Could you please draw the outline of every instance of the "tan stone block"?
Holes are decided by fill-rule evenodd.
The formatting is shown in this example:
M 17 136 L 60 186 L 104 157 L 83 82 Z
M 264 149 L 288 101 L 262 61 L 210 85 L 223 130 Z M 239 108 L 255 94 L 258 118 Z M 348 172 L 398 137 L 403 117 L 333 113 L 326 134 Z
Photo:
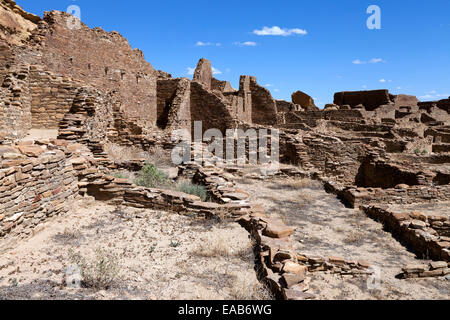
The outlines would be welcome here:
M 291 261 L 288 261 L 284 263 L 282 271 L 285 273 L 289 273 L 299 275 L 306 275 L 308 269 L 307 267 Z

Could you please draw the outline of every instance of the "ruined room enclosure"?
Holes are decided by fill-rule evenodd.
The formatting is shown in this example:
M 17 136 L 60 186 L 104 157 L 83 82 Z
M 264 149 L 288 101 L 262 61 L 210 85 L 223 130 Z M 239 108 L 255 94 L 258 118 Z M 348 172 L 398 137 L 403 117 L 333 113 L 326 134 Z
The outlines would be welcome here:
M 66 215 L 49 219 L 33 231 L 33 236 L 17 244 L 17 239 L 13 237 L 1 240 L 0 277 L 0 299 L 28 299 L 39 300 L 66 299 L 97 300 L 122 299 L 152 300 L 157 299 L 168 300 L 179 299 L 198 300 L 271 299 L 270 294 L 259 282 L 254 271 L 254 259 L 253 246 L 246 232 L 236 223 L 219 223 L 203 219 L 194 219 L 163 211 L 113 207 L 87 198 L 78 201 Z M 67 286 L 67 269 L 73 265 L 71 250 L 91 259 L 105 259 L 110 255 L 115 255 L 118 272 L 107 288 L 97 289 L 88 287 L 74 288 Z M 95 253 L 99 248 L 105 252 L 105 256 L 96 257 Z M 104 276 L 109 276 L 106 270 Z
M 237 186 L 251 194 L 251 199 L 266 207 L 269 217 L 282 220 L 288 225 L 294 227 L 293 242 L 294 249 L 298 254 L 310 257 L 314 257 L 318 260 L 328 257 L 342 257 L 333 259 L 363 260 L 381 270 L 381 285 L 379 289 L 369 290 L 366 276 L 357 276 L 350 274 L 336 274 L 324 270 L 311 273 L 310 290 L 320 299 L 337 299 L 341 300 L 366 299 L 446 299 L 450 293 L 447 280 L 443 278 L 410 279 L 404 280 L 396 278 L 407 264 L 425 264 L 431 260 L 423 260 L 400 243 L 382 224 L 375 221 L 360 210 L 347 208 L 333 195 L 325 192 L 321 183 L 305 178 L 280 177 L 264 181 L 246 178 L 238 180 Z M 426 207 L 432 212 L 433 204 L 422 206 L 416 204 L 402 210 L 406 211 Z M 444 203 L 440 208 L 446 208 Z

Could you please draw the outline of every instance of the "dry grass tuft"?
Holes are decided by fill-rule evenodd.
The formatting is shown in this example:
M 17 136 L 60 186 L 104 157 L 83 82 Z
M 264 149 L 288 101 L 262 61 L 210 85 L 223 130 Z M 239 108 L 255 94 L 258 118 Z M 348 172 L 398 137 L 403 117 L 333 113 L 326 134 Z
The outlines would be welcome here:
M 366 239 L 366 235 L 362 232 L 357 230 L 352 230 L 354 231 L 350 231 L 346 238 L 344 239 L 344 243 L 349 244 L 353 244 L 355 245 L 360 244 Z
M 315 188 L 318 186 L 318 182 L 308 178 L 305 178 L 301 179 L 290 179 L 282 182 L 284 187 L 296 190 L 300 189 L 309 188 Z
M 212 228 L 214 229 L 205 236 L 200 239 L 200 243 L 194 251 L 194 255 L 195 254 L 200 257 L 230 257 L 232 252 L 229 246 L 229 241 L 221 234 L 215 232 L 216 228 Z
M 88 288 L 92 288 L 98 290 L 104 290 L 109 289 L 111 285 L 117 281 L 120 277 L 121 268 L 118 255 L 114 253 L 99 248 L 96 249 L 93 257 L 86 257 L 77 252 L 69 249 L 69 256 L 72 264 L 76 265 L 80 269 L 83 285 Z
M 230 295 L 233 300 L 273 300 L 273 297 L 268 289 L 261 283 L 257 281 L 254 275 L 248 273 L 252 272 L 250 271 L 246 272 L 238 272 L 233 274 L 234 278 L 230 290 Z

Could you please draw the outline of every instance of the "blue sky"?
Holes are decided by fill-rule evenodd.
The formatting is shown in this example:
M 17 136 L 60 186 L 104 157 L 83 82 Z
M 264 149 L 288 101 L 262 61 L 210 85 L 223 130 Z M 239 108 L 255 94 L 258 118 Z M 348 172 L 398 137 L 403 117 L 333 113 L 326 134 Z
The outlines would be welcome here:
M 194 68 L 199 58 L 209 58 L 217 71 L 216 78 L 229 81 L 236 89 L 241 74 L 255 75 L 261 85 L 267 85 L 275 98 L 290 101 L 291 93 L 300 89 L 315 98 L 318 105 L 322 106 L 333 101 L 334 92 L 348 90 L 390 89 L 391 93 L 413 94 L 424 100 L 444 99 L 450 96 L 450 0 L 385 0 L 381 1 L 345 0 L 246 1 L 195 0 L 191 1 L 159 0 L 114 1 L 98 0 L 17 0 L 18 4 L 28 11 L 42 16 L 43 11 L 56 10 L 66 11 L 69 5 L 80 6 L 82 21 L 91 27 L 99 26 L 108 31 L 116 30 L 126 37 L 133 47 L 143 50 L 148 61 L 156 68 L 170 73 L 175 77 L 190 77 L 188 68 Z M 381 30 L 368 30 L 366 22 L 370 15 L 365 12 L 370 5 L 378 5 L 381 10 Z M 274 33 L 283 35 L 263 35 L 268 33 Z

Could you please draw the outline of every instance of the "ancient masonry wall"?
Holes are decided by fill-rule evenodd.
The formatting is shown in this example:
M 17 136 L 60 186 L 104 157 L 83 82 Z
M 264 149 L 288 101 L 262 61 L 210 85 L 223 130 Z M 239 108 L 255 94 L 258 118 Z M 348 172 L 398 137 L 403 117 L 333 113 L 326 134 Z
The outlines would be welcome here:
M 160 129 L 179 129 L 183 128 L 190 129 L 191 125 L 191 108 L 190 97 L 191 87 L 189 79 L 185 78 L 180 78 L 176 79 L 170 79 L 158 80 L 157 85 L 157 124 Z
M 4 236 L 12 230 L 25 235 L 30 234 L 35 226 L 43 222 L 46 218 L 63 213 L 68 211 L 72 200 L 78 192 L 77 180 L 73 173 L 73 168 L 63 152 L 46 150 L 38 146 L 25 145 L 16 147 L 0 147 L 1 160 L 0 165 L 0 237 Z
M 157 73 L 150 64 L 145 60 L 142 52 L 138 50 L 133 50 L 125 38 L 116 32 L 108 33 L 99 28 L 91 29 L 82 23 L 80 28 L 71 29 L 67 27 L 68 14 L 53 11 L 45 13 L 44 20 L 34 32 L 34 37 L 41 55 L 41 63 L 51 72 L 64 76 L 76 78 L 100 90 L 107 91 L 117 90 L 122 102 L 122 110 L 126 116 L 144 125 L 156 125 L 156 83 Z
M 421 257 L 438 261 L 450 262 L 450 240 L 449 236 L 450 226 L 450 221 L 448 217 L 444 216 L 428 216 L 421 213 L 412 212 L 408 214 L 392 212 L 381 207 L 375 206 L 364 206 L 363 209 L 367 215 L 378 221 L 382 222 L 393 234 L 399 241 L 403 243 Z M 445 263 L 446 270 L 442 270 L 437 274 L 424 274 L 423 277 L 432 276 L 442 276 L 444 272 L 450 275 L 450 271 Z
M 2 115 L 0 118 L 0 131 L 5 132 L 5 136 L 14 139 L 22 137 L 31 126 L 31 122 L 32 120 L 30 106 L 31 100 L 28 83 L 29 79 L 29 70 L 27 66 L 23 65 L 18 65 L 8 73 L 5 74 L 0 90 L 0 114 Z
M 80 88 L 80 84 L 76 82 L 71 78 L 67 77 L 58 76 L 48 71 L 43 70 L 43 68 L 38 66 L 30 66 L 29 84 L 31 96 L 31 109 L 32 119 L 31 128 L 37 128 L 54 129 L 58 128 L 60 123 L 64 116 L 70 109 L 77 92 Z
M 250 87 L 252 98 L 252 123 L 262 125 L 275 125 L 277 121 L 277 108 L 275 100 L 272 97 L 269 90 L 257 84 L 257 80 L 256 77 L 250 77 Z
M 206 90 L 206 89 L 200 82 L 191 82 L 191 95 L 190 99 L 191 109 L 191 120 L 193 124 L 196 121 L 202 121 L 203 125 L 203 131 L 213 128 L 218 129 L 223 132 L 224 132 L 228 129 L 234 128 L 234 121 L 228 109 L 228 103 L 226 99 Z

